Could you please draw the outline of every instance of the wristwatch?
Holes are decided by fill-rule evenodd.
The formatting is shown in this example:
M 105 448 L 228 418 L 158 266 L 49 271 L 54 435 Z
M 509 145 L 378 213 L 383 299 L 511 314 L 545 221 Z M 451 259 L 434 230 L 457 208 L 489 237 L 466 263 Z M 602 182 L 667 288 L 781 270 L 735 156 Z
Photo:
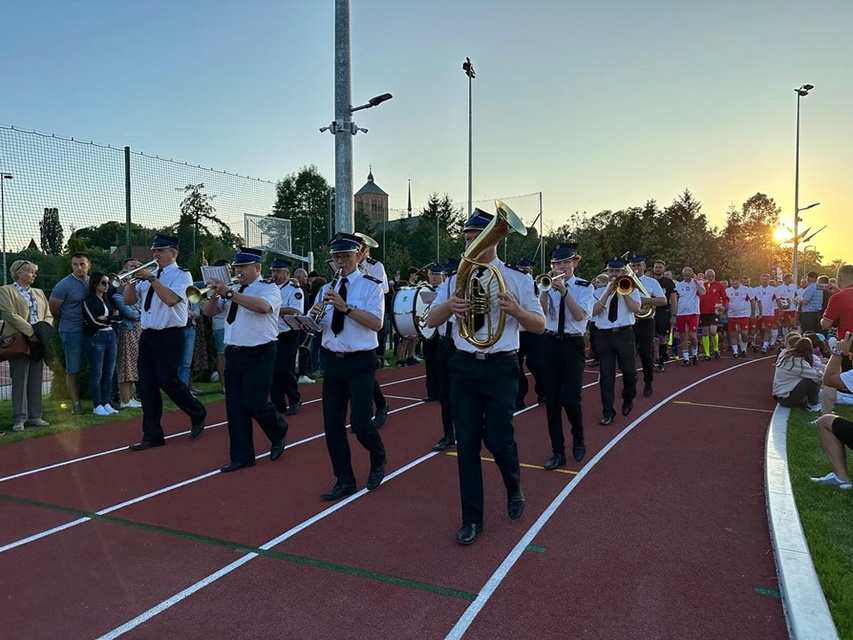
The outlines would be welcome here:
M 351 304 L 347 304 L 347 308 L 345 312 L 344 311 L 344 315 L 349 316 L 354 309 L 356 308 L 355 306 Z
M 153 283 L 156 279 L 157 278 L 153 275 L 149 275 L 151 276 L 148 276 L 147 280 L 149 283 Z
M 230 289 L 229 289 L 224 296 L 224 298 L 228 300 L 232 299 L 234 295 L 234 291 Z

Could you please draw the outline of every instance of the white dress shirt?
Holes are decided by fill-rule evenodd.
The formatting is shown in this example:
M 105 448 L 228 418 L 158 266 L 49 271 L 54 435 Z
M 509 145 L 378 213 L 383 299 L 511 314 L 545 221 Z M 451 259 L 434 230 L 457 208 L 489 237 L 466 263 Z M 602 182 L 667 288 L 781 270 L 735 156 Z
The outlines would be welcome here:
M 374 349 L 378 346 L 377 332 L 366 327 L 348 316 L 344 317 L 343 331 L 335 336 L 331 328 L 335 308 L 330 305 L 322 321 L 322 346 L 332 352 L 345 353 L 359 352 Z M 382 320 L 384 317 L 384 294 L 381 287 L 381 283 L 371 276 L 366 276 L 358 269 L 346 276 L 347 286 L 346 303 L 367 312 Z M 318 295 L 317 300 L 322 300 L 331 283 L 323 286 Z M 344 278 L 335 288 L 339 291 Z
M 188 310 L 186 295 L 186 291 L 193 283 L 191 274 L 179 267 L 175 262 L 160 270 L 159 277 L 160 283 L 175 292 L 181 298 L 178 303 L 170 307 L 162 301 L 155 291 L 152 296 L 149 309 L 145 310 L 145 300 L 152 285 L 147 281 L 135 282 L 135 289 L 141 314 L 140 325 L 143 330 L 148 329 L 160 330 L 187 326 Z

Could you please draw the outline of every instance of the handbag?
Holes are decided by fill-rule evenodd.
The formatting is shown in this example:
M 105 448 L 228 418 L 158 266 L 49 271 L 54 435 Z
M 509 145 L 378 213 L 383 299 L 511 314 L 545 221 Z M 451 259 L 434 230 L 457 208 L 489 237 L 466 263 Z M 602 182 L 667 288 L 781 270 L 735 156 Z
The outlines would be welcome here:
M 4 337 L 0 337 L 0 361 L 29 356 L 30 352 L 30 347 L 29 342 L 22 333 L 17 332 Z M 5 325 L 5 321 L 0 321 L 0 335 Z

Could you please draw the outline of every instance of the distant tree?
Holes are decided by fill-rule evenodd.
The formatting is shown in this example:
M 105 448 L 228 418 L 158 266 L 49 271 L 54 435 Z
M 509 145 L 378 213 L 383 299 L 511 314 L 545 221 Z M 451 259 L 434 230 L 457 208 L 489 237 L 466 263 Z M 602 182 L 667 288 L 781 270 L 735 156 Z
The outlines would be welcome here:
M 232 232 L 229 225 L 215 215 L 215 208 L 212 203 L 215 197 L 204 193 L 204 183 L 190 184 L 176 190 L 182 191 L 186 194 L 180 206 L 181 213 L 179 221 L 175 228 L 180 247 L 191 247 L 192 252 L 190 261 L 194 262 L 198 260 L 197 250 L 201 243 L 199 238 L 200 234 L 217 237 L 223 245 L 234 248 L 241 242 L 241 238 Z M 219 233 L 213 233 L 210 229 L 211 224 L 215 227 Z
M 719 245 L 724 256 L 720 264 L 727 272 L 748 275 L 753 279 L 779 264 L 785 271 L 791 262 L 792 254 L 791 250 L 779 246 L 774 240 L 773 233 L 779 222 L 780 208 L 773 199 L 762 193 L 757 193 L 744 202 L 740 210 L 732 206 L 727 213 L 726 225 L 723 229 Z
M 115 247 L 125 246 L 126 242 L 126 226 L 125 222 L 110 221 L 100 225 L 85 227 L 74 232 L 76 236 L 84 241 L 91 248 L 97 247 L 108 251 Z M 150 245 L 154 235 L 161 230 L 157 229 L 147 228 L 137 224 L 131 224 L 131 245 Z
M 46 254 L 57 256 L 62 254 L 64 246 L 64 232 L 60 221 L 58 208 L 50 207 L 45 207 L 43 218 L 39 225 L 42 251 Z
M 330 184 L 319 172 L 316 166 L 311 165 L 287 176 L 276 184 L 276 200 L 270 216 L 291 220 L 292 245 L 295 252 L 314 250 L 316 255 L 319 248 L 326 245 L 335 230 L 329 228 L 328 215 L 329 205 L 334 206 L 334 193 Z M 334 211 L 332 211 L 332 225 L 334 220 Z

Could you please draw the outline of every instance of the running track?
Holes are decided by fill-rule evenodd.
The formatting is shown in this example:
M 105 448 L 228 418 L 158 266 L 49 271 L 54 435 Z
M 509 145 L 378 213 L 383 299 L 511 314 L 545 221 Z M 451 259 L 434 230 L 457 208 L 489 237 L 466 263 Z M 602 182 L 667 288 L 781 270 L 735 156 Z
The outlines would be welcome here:
M 484 464 L 486 499 L 485 531 L 471 548 L 454 543 L 460 521 L 454 452 L 430 453 L 441 432 L 437 403 L 423 404 L 422 366 L 379 373 L 393 411 L 382 431 L 389 457 L 388 475 L 381 488 L 329 505 L 318 498 L 333 482 L 322 432 L 320 385 L 303 386 L 303 408 L 290 421 L 287 450 L 280 461 L 269 462 L 264 436 L 257 430 L 258 466 L 225 476 L 215 471 L 228 460 L 223 403 L 208 405 L 210 425 L 200 440 L 189 442 L 185 417 L 173 414 L 163 419 L 171 438 L 165 448 L 136 453 L 124 449 L 141 434 L 139 418 L 0 447 L 0 618 L 7 638 L 490 638 L 787 638 L 767 523 L 763 483 L 763 443 L 773 404 L 769 394 L 772 372 L 768 359 L 724 360 L 683 369 L 676 363 L 656 379 L 654 396 L 636 399 L 633 414 L 602 428 L 596 370 L 587 372 L 583 397 L 588 452 L 585 461 L 548 473 L 539 466 L 550 456 L 543 407 L 532 406 L 517 414 L 515 421 L 527 507 L 521 520 L 509 521 L 500 477 L 491 461 Z M 368 472 L 367 455 L 351 437 L 356 474 L 363 482 Z

